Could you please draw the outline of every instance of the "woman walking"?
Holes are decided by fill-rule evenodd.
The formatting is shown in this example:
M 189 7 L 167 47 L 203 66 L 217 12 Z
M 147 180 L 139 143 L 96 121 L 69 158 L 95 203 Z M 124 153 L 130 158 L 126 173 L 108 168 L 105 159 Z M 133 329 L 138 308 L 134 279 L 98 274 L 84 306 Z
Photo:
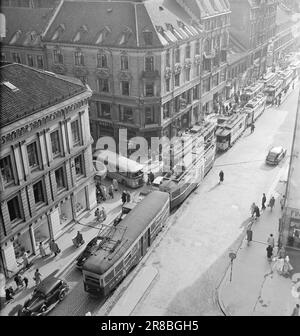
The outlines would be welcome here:
M 275 199 L 273 195 L 270 200 L 268 205 L 271 209 L 271 212 L 275 204 Z
M 41 241 L 39 244 L 39 249 L 41 257 L 43 258 L 47 256 L 45 250 L 43 246 L 43 244 Z
M 35 273 L 34 274 L 34 278 L 33 278 L 36 284 L 37 287 L 40 282 L 41 284 L 41 276 L 43 276 L 39 273 L 39 269 L 36 269 Z

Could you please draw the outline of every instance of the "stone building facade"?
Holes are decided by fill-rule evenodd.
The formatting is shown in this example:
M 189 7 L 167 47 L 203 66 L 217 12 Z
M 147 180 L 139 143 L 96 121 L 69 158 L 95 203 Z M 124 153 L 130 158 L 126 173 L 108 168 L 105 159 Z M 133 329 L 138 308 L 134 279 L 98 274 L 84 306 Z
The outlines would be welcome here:
M 56 238 L 67 224 L 71 225 L 80 214 L 96 205 L 94 178 L 88 110 L 88 101 L 92 94 L 91 90 L 78 81 L 62 79 L 57 76 L 19 64 L 9 64 L 1 67 L 1 141 L 0 164 L 1 213 L 0 220 L 1 265 L 6 276 L 11 277 L 18 269 L 18 264 L 23 253 L 28 250 L 29 255 L 37 254 L 39 241 L 45 243 L 51 238 Z

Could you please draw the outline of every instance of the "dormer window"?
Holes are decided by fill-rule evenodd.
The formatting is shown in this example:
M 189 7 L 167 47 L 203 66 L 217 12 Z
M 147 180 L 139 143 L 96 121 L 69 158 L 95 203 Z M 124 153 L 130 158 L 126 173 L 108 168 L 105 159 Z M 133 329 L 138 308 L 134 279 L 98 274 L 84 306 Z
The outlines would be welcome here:
M 53 41 L 58 39 L 58 38 L 65 30 L 65 26 L 64 24 L 60 24 L 53 35 L 51 40 Z
M 121 37 L 119 41 L 119 45 L 121 45 L 127 43 L 129 39 L 132 34 L 132 31 L 128 26 L 123 32 Z
M 146 45 L 152 45 L 153 43 L 153 33 L 150 31 L 147 30 L 143 32 L 143 34 L 144 40 Z
M 86 25 L 81 26 L 80 28 L 73 39 L 73 42 L 76 42 L 80 41 L 81 37 L 82 39 L 83 34 L 84 34 L 88 32 L 88 29 Z
M 10 42 L 9 43 L 9 44 L 13 44 L 16 43 L 16 42 L 19 38 L 22 32 L 20 31 L 22 30 L 18 30 L 13 36 Z
M 98 44 L 99 44 L 103 43 L 106 39 L 109 33 L 111 33 L 111 29 L 109 27 L 105 26 L 105 27 L 99 34 L 95 43 Z

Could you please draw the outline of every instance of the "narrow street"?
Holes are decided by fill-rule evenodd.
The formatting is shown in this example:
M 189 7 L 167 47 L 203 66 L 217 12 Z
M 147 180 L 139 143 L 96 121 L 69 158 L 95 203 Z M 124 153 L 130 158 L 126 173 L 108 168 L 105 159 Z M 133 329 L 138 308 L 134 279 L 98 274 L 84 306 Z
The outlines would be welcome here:
M 148 290 L 131 315 L 221 315 L 214 296 L 215 289 L 229 262 L 228 251 L 235 248 L 238 243 L 245 223 L 249 217 L 250 206 L 253 201 L 260 205 L 261 195 L 273 190 L 281 175 L 287 167 L 289 155 L 276 167 L 269 167 L 265 165 L 265 158 L 268 151 L 273 145 L 281 145 L 287 149 L 289 154 L 291 149 L 292 133 L 295 117 L 298 87 L 279 108 L 268 108 L 256 123 L 255 132 L 250 135 L 250 130 L 246 130 L 242 137 L 230 150 L 217 158 L 214 167 L 199 187 L 169 219 L 171 225 L 169 230 L 148 258 L 143 266 L 151 266 L 158 269 L 159 275 Z M 67 315 L 78 316 L 83 315 L 87 312 L 96 313 L 106 300 L 92 297 L 84 292 L 81 272 L 74 265 L 63 276 L 69 283 L 71 290 L 68 296 L 48 315 Z M 218 185 L 218 173 L 221 168 L 226 173 L 223 185 Z M 274 230 L 277 230 L 277 221 L 274 225 Z

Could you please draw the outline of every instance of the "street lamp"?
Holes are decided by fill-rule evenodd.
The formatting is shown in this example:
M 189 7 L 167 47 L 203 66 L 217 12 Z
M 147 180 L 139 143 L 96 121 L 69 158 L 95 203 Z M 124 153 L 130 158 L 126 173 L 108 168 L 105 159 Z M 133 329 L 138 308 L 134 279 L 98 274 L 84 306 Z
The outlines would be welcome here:
M 236 257 L 236 253 L 232 252 L 230 252 L 229 255 L 229 257 L 231 261 L 230 260 L 231 265 L 230 276 L 230 283 L 232 280 L 232 275 L 233 265 L 233 261 Z

